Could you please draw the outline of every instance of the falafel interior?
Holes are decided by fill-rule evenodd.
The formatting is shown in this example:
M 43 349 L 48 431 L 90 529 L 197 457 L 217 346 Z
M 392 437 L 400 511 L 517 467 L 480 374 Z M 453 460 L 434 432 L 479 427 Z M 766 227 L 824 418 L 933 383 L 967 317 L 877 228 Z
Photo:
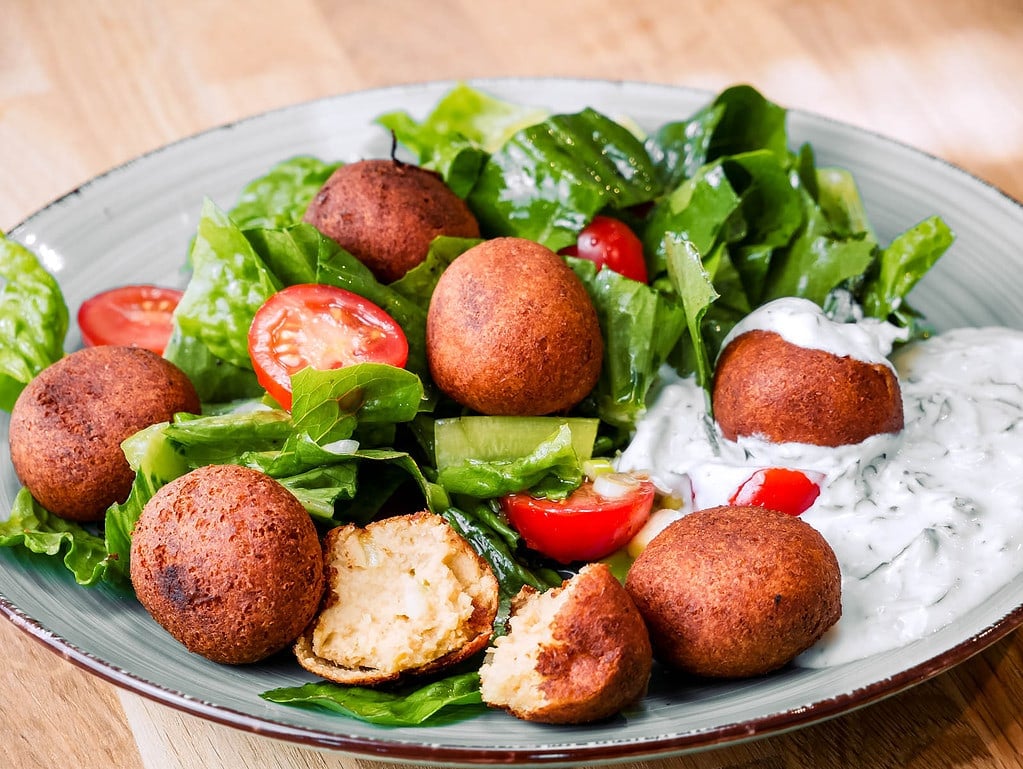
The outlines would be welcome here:
M 498 583 L 490 567 L 442 517 L 426 511 L 382 519 L 360 528 L 350 524 L 330 530 L 323 543 L 327 585 L 324 602 L 314 620 L 295 644 L 295 653 L 300 665 L 320 676 L 339 683 L 369 685 L 394 680 L 403 675 L 420 674 L 442 669 L 480 652 L 489 642 L 498 607 Z

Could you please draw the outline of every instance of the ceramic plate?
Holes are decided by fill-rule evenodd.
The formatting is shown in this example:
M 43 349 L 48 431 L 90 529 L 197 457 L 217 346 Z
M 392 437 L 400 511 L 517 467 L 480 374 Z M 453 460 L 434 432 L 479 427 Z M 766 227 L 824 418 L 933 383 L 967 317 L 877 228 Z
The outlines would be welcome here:
M 904 648 L 825 670 L 790 669 L 762 679 L 711 685 L 686 685 L 658 676 L 642 706 L 608 722 L 570 729 L 532 725 L 497 712 L 464 722 L 428 728 L 380 728 L 328 714 L 267 703 L 258 696 L 262 691 L 311 679 L 286 657 L 244 669 L 221 667 L 184 651 L 134 602 L 103 588 L 78 588 L 66 572 L 41 558 L 6 548 L 0 551 L 0 611 L 61 655 L 117 685 L 199 716 L 287 741 L 379 758 L 453 764 L 575 764 L 667 755 L 788 730 L 873 702 L 942 672 L 999 639 L 1023 622 L 1023 579 L 1006 585 L 981 606 L 938 632 Z M 39 254 L 58 277 L 73 314 L 83 299 L 102 289 L 133 281 L 184 285 L 183 259 L 205 195 L 229 209 L 243 185 L 278 161 L 301 152 L 341 161 L 388 154 L 390 137 L 371 121 L 379 114 L 400 107 L 422 117 L 453 83 L 431 83 L 343 95 L 272 112 L 181 141 L 101 176 L 28 219 L 10 234 Z M 1001 193 L 946 163 L 875 135 L 804 113 L 790 112 L 789 123 L 793 143 L 812 142 L 821 165 L 841 165 L 854 171 L 881 242 L 933 212 L 943 215 L 959 236 L 953 248 L 915 291 L 912 302 L 942 329 L 962 325 L 1002 324 L 1023 328 L 1023 274 L 1017 253 L 1023 238 L 1023 208 Z M 646 128 L 687 116 L 712 95 L 665 86 L 571 80 L 499 80 L 474 83 L 497 96 L 568 112 L 590 105 L 613 116 L 629 116 Z M 0 415 L 0 491 L 7 509 L 19 488 L 7 451 L 8 415 Z M 69 349 L 80 342 L 72 330 Z

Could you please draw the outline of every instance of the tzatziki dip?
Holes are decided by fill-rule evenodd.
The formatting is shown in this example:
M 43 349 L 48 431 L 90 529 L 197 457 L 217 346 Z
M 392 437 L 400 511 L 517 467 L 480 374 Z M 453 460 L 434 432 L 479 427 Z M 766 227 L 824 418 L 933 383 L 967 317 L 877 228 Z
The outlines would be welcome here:
M 726 503 L 740 484 L 758 469 L 781 467 L 801 470 L 820 480 L 820 495 L 801 518 L 821 532 L 834 550 L 842 572 L 842 618 L 824 637 L 793 662 L 802 667 L 829 667 L 903 646 L 944 626 L 976 606 L 1023 571 L 1023 331 L 994 327 L 954 329 L 901 347 L 890 357 L 900 379 L 906 425 L 900 433 L 874 436 L 858 444 L 833 448 L 793 443 L 773 444 L 755 437 L 725 440 L 709 415 L 707 393 L 693 380 L 666 371 L 631 444 L 618 460 L 618 469 L 647 472 L 674 509 L 657 512 L 639 538 L 648 538 L 677 516 Z M 753 329 L 773 331 L 792 343 L 873 362 L 886 361 L 900 333 L 889 324 L 871 320 L 839 324 L 827 318 L 815 303 L 787 298 L 764 306 L 747 317 L 732 335 Z

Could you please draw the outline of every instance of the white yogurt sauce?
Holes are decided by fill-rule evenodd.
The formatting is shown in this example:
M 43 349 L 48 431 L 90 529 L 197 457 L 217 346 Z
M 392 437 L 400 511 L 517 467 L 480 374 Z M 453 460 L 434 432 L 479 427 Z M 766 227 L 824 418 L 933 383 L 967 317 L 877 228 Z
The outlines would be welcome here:
M 842 618 L 821 640 L 794 662 L 805 667 L 827 667 L 899 647 L 946 625 L 1023 572 L 1023 342 L 1023 331 L 1003 328 L 964 328 L 906 346 L 893 357 L 902 388 L 906 425 L 902 434 L 873 437 L 857 445 L 833 448 L 794 444 L 773 444 L 757 439 L 725 440 L 707 415 L 705 393 L 692 380 L 665 373 L 663 383 L 618 465 L 623 470 L 646 470 L 662 491 L 683 501 L 682 513 L 726 503 L 737 487 L 758 468 L 787 467 L 824 473 L 821 494 L 802 518 L 821 532 L 836 553 L 842 572 Z M 891 326 L 877 323 L 837 324 L 827 321 L 815 306 L 782 299 L 744 321 L 743 329 L 766 328 L 800 344 L 867 359 L 887 351 L 896 335 Z

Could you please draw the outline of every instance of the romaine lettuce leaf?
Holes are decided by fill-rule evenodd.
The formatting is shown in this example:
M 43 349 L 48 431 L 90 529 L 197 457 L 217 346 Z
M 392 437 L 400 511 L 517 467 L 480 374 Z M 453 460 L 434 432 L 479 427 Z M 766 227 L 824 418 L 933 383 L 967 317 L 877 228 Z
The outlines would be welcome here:
M 708 160 L 763 149 L 772 152 L 784 163 L 790 156 L 787 129 L 787 110 L 764 97 L 761 93 L 751 86 L 743 84 L 730 87 L 720 92 L 712 102 L 712 106 L 722 108 L 722 114 L 713 131 L 708 152 Z
M 22 390 L 34 376 L 64 355 L 64 344 L 69 322 L 68 308 L 56 279 L 46 271 L 36 256 L 26 247 L 0 234 L 0 408 L 10 411 Z
M 530 489 L 534 495 L 561 500 L 578 487 L 583 478 L 581 463 L 574 449 L 571 428 L 563 423 L 548 438 L 541 442 L 527 455 L 513 459 L 488 461 L 479 459 L 470 459 L 441 468 L 436 481 L 450 494 L 468 496 L 481 499 L 493 498 Z
M 465 198 L 473 187 L 488 156 L 516 132 L 546 118 L 549 113 L 545 110 L 503 101 L 464 84 L 458 84 L 446 94 L 423 121 L 418 122 L 405 111 L 396 111 L 380 115 L 375 122 L 391 130 L 397 140 L 415 154 L 419 165 L 438 172 L 455 194 Z
M 210 200 L 205 200 L 190 254 L 192 276 L 174 315 L 174 322 L 184 336 L 198 340 L 215 356 L 239 367 L 250 367 L 247 343 L 248 331 L 255 313 L 266 299 L 282 287 L 281 281 L 275 277 L 237 225 Z
M 668 274 L 681 299 L 684 310 L 686 326 L 692 348 L 697 383 L 706 388 L 710 386 L 713 370 L 713 353 L 707 349 L 702 330 L 702 321 L 709 307 L 719 296 L 698 250 L 691 241 L 665 236 L 665 247 L 668 263 Z
M 232 220 L 243 229 L 253 228 L 276 229 L 287 227 L 301 222 L 308 204 L 331 175 L 342 164 L 328 162 L 309 156 L 297 156 L 277 164 L 264 176 L 252 180 L 243 189 L 235 206 L 229 213 Z
M 713 135 L 724 113 L 724 105 L 708 104 L 685 120 L 666 123 L 645 140 L 645 146 L 659 173 L 661 185 L 665 189 L 673 189 L 687 179 L 691 178 L 707 163 Z
M 63 554 L 63 563 L 74 576 L 76 582 L 84 586 L 94 585 L 104 576 L 109 562 L 107 548 L 103 538 L 90 532 L 82 525 L 54 516 L 39 505 L 25 488 L 21 488 L 15 498 L 9 518 L 0 522 L 0 546 L 11 547 L 23 547 L 32 552 L 54 557 Z
M 926 219 L 897 236 L 880 254 L 877 272 L 865 283 L 860 297 L 865 313 L 869 316 L 885 319 L 900 309 L 907 294 L 954 242 L 954 234 L 945 222 L 938 217 L 934 216 Z
M 804 225 L 782 257 L 773 259 L 758 304 L 788 296 L 803 297 L 823 306 L 830 292 L 847 281 L 863 274 L 873 263 L 876 244 L 863 233 L 845 238 L 833 229 L 817 204 L 805 190 L 801 190 L 804 214 Z
M 595 307 L 605 344 L 604 361 L 594 396 L 597 416 L 626 436 L 644 411 L 647 393 L 655 380 L 659 369 L 679 340 L 685 329 L 685 317 L 682 304 L 675 295 L 624 277 L 608 269 L 598 270 L 592 261 L 570 257 L 566 260 L 583 282 Z

